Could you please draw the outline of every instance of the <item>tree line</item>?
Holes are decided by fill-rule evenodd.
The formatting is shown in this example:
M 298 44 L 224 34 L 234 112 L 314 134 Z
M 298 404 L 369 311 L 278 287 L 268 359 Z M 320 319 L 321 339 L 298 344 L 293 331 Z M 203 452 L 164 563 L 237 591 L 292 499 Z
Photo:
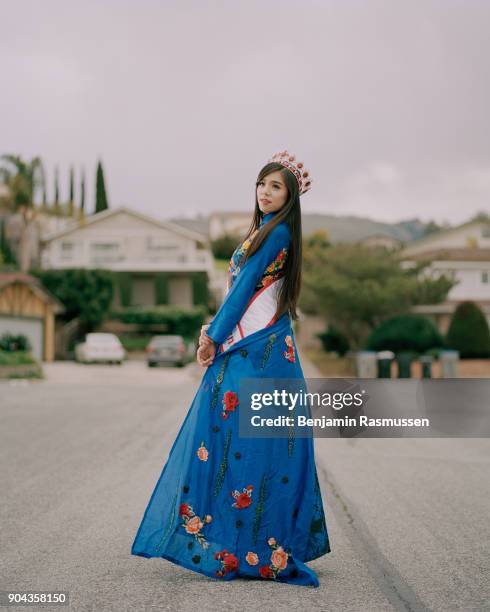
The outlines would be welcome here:
M 58 166 L 54 172 L 53 199 L 48 203 L 46 172 L 41 158 L 37 156 L 29 160 L 24 160 L 19 155 L 5 154 L 0 157 L 0 183 L 3 189 L 0 193 L 0 208 L 10 214 L 18 214 L 21 220 L 20 243 L 20 256 L 19 267 L 24 273 L 29 269 L 30 259 L 28 240 L 29 228 L 40 214 L 47 214 L 77 218 L 82 222 L 86 214 L 86 181 L 84 168 L 80 176 L 78 207 L 75 201 L 75 172 L 72 165 L 69 171 L 69 190 L 68 199 L 63 202 L 60 197 L 59 174 Z M 102 163 L 99 159 L 96 169 L 95 192 L 95 207 L 94 214 L 109 208 Z M 2 228 L 2 243 L 5 242 Z

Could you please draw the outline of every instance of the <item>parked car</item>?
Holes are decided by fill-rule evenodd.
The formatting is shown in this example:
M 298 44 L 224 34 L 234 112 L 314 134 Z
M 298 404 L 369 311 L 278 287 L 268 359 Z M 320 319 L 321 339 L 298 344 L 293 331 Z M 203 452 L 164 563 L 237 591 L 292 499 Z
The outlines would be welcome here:
M 85 335 L 85 341 L 79 344 L 75 348 L 75 357 L 77 361 L 82 363 L 101 362 L 111 362 L 121 364 L 126 356 L 126 352 L 119 339 L 116 335 L 109 333 L 90 333 Z
M 149 367 L 154 367 L 162 363 L 174 365 L 181 367 L 185 365 L 188 353 L 186 344 L 184 338 L 179 335 L 160 335 L 152 337 L 146 348 L 147 358 L 147 363 Z

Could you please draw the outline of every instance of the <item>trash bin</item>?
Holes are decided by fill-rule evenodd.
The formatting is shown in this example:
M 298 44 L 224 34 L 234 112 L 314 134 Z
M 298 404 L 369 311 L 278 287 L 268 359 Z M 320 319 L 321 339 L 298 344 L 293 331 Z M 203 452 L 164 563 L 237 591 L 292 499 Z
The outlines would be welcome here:
M 459 352 L 454 350 L 445 350 L 440 352 L 439 358 L 441 365 L 441 378 L 457 378 L 457 365 L 459 358 Z
M 398 367 L 398 378 L 411 378 L 411 364 L 413 360 L 413 353 L 406 352 L 398 353 L 396 359 Z
M 392 351 L 381 351 L 376 354 L 377 359 L 378 371 L 378 378 L 391 378 L 391 365 L 393 360 L 395 356 Z
M 433 357 L 429 355 L 422 355 L 419 359 L 420 362 L 422 366 L 422 378 L 426 378 L 428 379 L 432 378 L 432 367 Z
M 358 378 L 377 378 L 377 366 L 376 351 L 360 351 L 356 353 L 356 374 Z

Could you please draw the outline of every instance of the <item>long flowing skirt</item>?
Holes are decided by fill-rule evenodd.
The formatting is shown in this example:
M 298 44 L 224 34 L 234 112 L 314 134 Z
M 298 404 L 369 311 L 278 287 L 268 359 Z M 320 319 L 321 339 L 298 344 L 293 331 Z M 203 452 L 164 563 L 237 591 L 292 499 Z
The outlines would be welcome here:
M 212 365 L 207 368 L 148 504 L 131 550 L 132 554 L 144 557 L 160 557 L 218 580 L 228 580 L 242 576 L 303 585 L 320 586 L 316 574 L 304 564 L 331 551 L 314 458 L 314 446 L 312 437 L 252 438 L 239 437 L 238 422 L 240 406 L 237 402 L 240 378 L 303 378 L 290 318 L 286 313 L 275 323 L 244 338 L 222 353 L 217 353 Z

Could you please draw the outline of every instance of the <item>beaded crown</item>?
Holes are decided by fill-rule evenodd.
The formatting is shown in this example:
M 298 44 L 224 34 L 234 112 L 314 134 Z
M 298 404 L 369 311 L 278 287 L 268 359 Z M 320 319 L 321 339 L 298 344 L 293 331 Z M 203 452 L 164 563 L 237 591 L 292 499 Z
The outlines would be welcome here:
M 311 180 L 308 172 L 304 167 L 303 163 L 296 160 L 295 156 L 291 154 L 286 150 L 273 154 L 273 156 L 267 161 L 279 163 L 292 172 L 296 178 L 299 188 L 299 194 L 301 195 L 307 192 L 311 187 Z

